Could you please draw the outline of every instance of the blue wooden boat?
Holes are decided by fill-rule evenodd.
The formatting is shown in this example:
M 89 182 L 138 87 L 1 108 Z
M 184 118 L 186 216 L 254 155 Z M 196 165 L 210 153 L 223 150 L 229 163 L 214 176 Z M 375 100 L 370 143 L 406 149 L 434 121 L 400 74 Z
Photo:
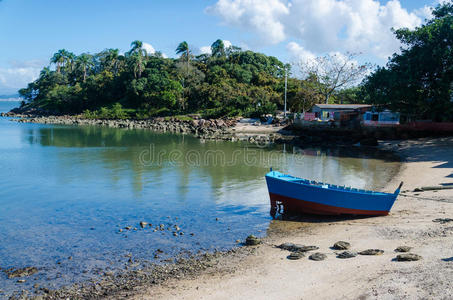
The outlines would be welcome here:
M 403 181 L 393 194 L 387 193 L 363 190 L 312 181 L 295 177 L 271 170 L 266 176 L 266 180 L 270 197 L 271 205 L 271 214 L 275 215 L 275 209 L 279 206 L 283 206 L 285 210 L 303 213 L 323 215 L 340 215 L 344 214 L 353 215 L 359 215 L 378 216 L 387 215 L 391 209 L 401 189 Z

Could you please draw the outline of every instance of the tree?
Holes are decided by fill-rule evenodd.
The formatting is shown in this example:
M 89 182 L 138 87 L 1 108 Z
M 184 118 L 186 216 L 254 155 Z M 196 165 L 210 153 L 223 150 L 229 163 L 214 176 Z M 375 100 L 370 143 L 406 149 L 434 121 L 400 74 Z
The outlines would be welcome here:
M 176 54 L 181 54 L 181 58 L 185 58 L 187 62 L 187 64 L 189 64 L 190 56 L 190 51 L 188 43 L 185 41 L 184 41 L 180 43 L 176 49 Z
M 55 53 L 51 59 L 51 63 L 55 64 L 57 68 L 57 73 L 59 73 L 61 72 L 61 68 L 65 66 L 67 63 L 71 64 L 71 63 L 74 58 L 74 54 L 64 49 L 62 49 Z
M 439 121 L 453 120 L 453 105 L 452 101 L 453 89 L 452 85 L 453 79 L 453 3 L 446 3 L 436 7 L 432 12 L 433 18 L 414 30 L 403 28 L 394 31 L 396 36 L 404 45 L 400 54 L 394 54 L 385 67 L 377 68 L 374 73 L 367 77 L 362 88 L 363 97 L 369 103 L 392 109 L 414 118 L 431 119 Z
M 358 54 L 348 53 L 344 55 L 337 53 L 335 54 L 327 54 L 327 55 L 306 61 L 299 62 L 300 69 L 305 78 L 314 77 L 320 84 L 316 86 L 318 93 L 324 96 L 325 102 L 327 105 L 329 102 L 329 98 L 336 92 L 342 89 L 350 87 L 362 80 L 371 66 L 368 64 L 359 65 L 355 59 Z
M 90 67 L 94 66 L 93 60 L 93 56 L 89 54 L 85 53 L 80 54 L 82 55 L 77 56 L 76 61 L 76 63 L 77 67 L 81 69 L 83 76 L 83 82 L 86 82 L 87 72 L 87 71 Z
M 218 38 L 211 46 L 211 55 L 215 57 L 221 57 L 225 56 L 225 46 L 223 40 L 219 39 Z
M 134 76 L 136 78 L 140 78 L 143 71 L 145 67 L 145 64 L 144 57 L 147 57 L 147 53 L 145 49 L 143 49 L 143 42 L 138 40 L 136 40 L 131 43 L 131 49 L 129 52 L 130 60 L 133 64 Z

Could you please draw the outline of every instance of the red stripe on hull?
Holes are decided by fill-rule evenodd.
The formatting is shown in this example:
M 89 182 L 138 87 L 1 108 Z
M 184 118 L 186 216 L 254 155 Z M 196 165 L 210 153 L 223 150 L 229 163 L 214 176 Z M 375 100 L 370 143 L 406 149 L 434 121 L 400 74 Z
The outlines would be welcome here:
M 377 216 L 381 216 L 388 215 L 389 211 L 383 211 L 365 210 L 345 208 L 327 205 L 288 197 L 272 193 L 269 193 L 271 201 L 271 206 L 275 206 L 276 202 L 281 202 L 286 210 L 294 211 L 310 214 L 325 215 L 338 215 L 345 214 L 358 215 Z

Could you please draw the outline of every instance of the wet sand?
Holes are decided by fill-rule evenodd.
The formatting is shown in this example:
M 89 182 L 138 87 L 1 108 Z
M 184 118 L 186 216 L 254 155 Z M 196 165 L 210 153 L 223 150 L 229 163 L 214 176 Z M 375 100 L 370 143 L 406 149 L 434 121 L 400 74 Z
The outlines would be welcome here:
M 416 188 L 426 186 L 453 185 L 453 138 L 423 139 L 402 142 L 384 143 L 383 148 L 396 150 L 405 160 L 401 172 L 387 186 L 386 191 L 393 192 L 400 182 L 404 180 L 403 194 L 398 199 L 389 216 L 383 217 L 352 219 L 325 218 L 321 219 L 311 218 L 289 221 L 276 220 L 271 223 L 266 237 L 260 246 L 247 247 L 247 254 L 222 257 L 215 265 L 195 277 L 186 279 L 171 279 L 157 286 L 143 287 L 134 292 L 133 299 L 418 299 L 422 298 L 439 299 L 451 299 L 453 295 L 453 222 L 441 223 L 432 221 L 438 218 L 453 218 L 453 190 L 411 192 Z M 327 254 L 327 259 L 323 261 L 311 261 L 306 257 L 299 260 L 287 260 L 289 252 L 274 247 L 284 242 L 288 242 L 321 247 L 317 251 Z M 377 256 L 359 256 L 348 259 L 339 259 L 330 247 L 339 239 L 352 243 L 351 249 L 357 251 L 373 248 L 383 249 L 385 254 Z M 402 245 L 414 247 L 411 252 L 422 256 L 423 260 L 412 262 L 393 261 L 397 254 L 393 249 Z M 125 294 L 118 294 L 121 299 Z

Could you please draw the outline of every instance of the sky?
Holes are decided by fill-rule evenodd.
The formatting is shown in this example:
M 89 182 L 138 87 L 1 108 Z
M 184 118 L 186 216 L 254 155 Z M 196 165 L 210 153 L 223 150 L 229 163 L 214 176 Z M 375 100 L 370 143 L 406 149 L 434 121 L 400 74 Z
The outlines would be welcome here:
M 48 64 L 53 53 L 64 48 L 76 54 L 98 52 L 106 48 L 117 48 L 123 52 L 128 51 L 133 40 L 143 40 L 148 52 L 160 51 L 168 57 L 175 57 L 175 50 L 180 41 L 187 41 L 195 54 L 207 52 L 211 44 L 219 38 L 229 44 L 275 56 L 286 63 L 293 63 L 329 53 L 362 53 L 358 60 L 384 66 L 389 56 L 401 47 L 389 29 L 402 27 L 413 28 L 421 25 L 430 15 L 430 8 L 445 0 L 232 0 L 81 0 L 74 1 L 50 0 L 0 0 L 0 94 L 14 93 L 38 76 L 41 69 Z

